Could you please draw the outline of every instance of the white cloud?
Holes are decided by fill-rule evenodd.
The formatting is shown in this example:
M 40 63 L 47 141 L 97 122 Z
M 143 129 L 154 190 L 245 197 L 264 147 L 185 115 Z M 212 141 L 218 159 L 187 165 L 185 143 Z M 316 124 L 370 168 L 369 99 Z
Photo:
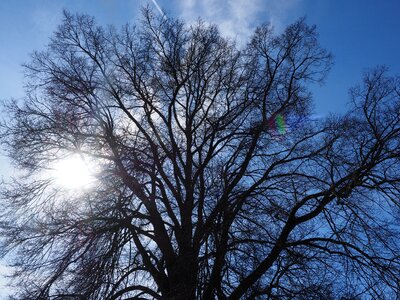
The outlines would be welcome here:
M 192 22 L 200 18 L 207 22 L 217 24 L 224 35 L 235 39 L 240 43 L 244 43 L 249 37 L 257 25 L 264 22 L 270 22 L 278 32 L 286 25 L 290 15 L 299 5 L 302 0 L 227 0 L 223 1 L 217 0 L 177 0 L 177 7 L 181 18 L 189 22 Z
M 0 263 L 0 295 L 1 299 L 5 299 L 7 295 L 8 296 L 11 295 L 14 291 L 14 289 L 9 286 L 10 280 L 5 276 L 10 276 L 12 272 L 12 269 L 3 263 Z

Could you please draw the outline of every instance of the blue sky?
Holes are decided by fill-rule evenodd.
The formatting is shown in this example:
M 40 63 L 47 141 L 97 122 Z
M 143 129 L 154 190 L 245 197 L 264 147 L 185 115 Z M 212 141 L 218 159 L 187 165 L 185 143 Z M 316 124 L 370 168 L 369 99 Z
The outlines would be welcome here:
M 308 23 L 317 25 L 322 45 L 334 54 L 335 62 L 324 86 L 313 87 L 316 113 L 323 116 L 331 112 L 343 112 L 348 98 L 347 89 L 359 82 L 363 72 L 377 65 L 387 64 L 393 74 L 400 74 L 400 1 L 396 0 L 311 0 L 181 0 L 157 0 L 158 3 L 169 16 L 179 17 L 191 23 L 199 17 L 209 22 L 217 23 L 224 34 L 237 39 L 239 43 L 244 43 L 256 25 L 265 22 L 271 22 L 277 31 L 281 31 L 285 26 L 300 17 L 306 16 Z M 30 52 L 43 48 L 60 20 L 63 7 L 72 12 L 86 13 L 96 17 L 99 23 L 119 25 L 137 20 L 140 6 L 147 5 L 156 9 L 152 0 L 127 0 L 123 1 L 113 0 L 16 0 L 14 1 L 0 1 L 0 99 L 17 98 L 23 97 L 23 80 L 21 64 L 28 61 Z M 6 159 L 0 160 L 0 173 L 6 173 Z
M 182 18 L 190 22 L 195 20 L 199 17 L 219 25 L 223 33 L 244 43 L 256 25 L 265 22 L 271 22 L 278 32 L 301 16 L 306 16 L 308 23 L 317 25 L 322 45 L 332 52 L 335 58 L 335 63 L 323 87 L 313 87 L 315 94 L 316 113 L 342 112 L 348 99 L 347 89 L 359 81 L 363 72 L 377 65 L 387 64 L 393 74 L 400 74 L 400 62 L 398 58 L 400 51 L 400 0 L 390 0 L 375 1 L 369 0 L 212 0 L 156 0 L 168 15 Z M 75 0 L 20 0 L 16 1 L 0 1 L 0 99 L 14 97 L 19 98 L 23 96 L 23 80 L 21 64 L 29 60 L 29 53 L 36 49 L 44 48 L 48 38 L 60 22 L 62 9 L 65 8 L 72 12 L 81 12 L 95 16 L 99 23 L 119 25 L 137 20 L 140 7 L 146 5 L 156 8 L 151 0 L 96 0 L 79 1 Z

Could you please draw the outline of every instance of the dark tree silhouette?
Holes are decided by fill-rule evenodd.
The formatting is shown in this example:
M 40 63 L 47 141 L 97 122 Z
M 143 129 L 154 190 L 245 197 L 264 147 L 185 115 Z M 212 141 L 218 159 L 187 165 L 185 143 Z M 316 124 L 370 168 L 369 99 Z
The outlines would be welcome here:
M 31 62 L 26 65 L 27 95 L 25 100 L 7 103 L 9 120 L 2 125 L 1 139 L 21 175 L 3 188 L 1 233 L 4 237 L 3 252 L 13 259 L 18 294 L 15 299 L 329 299 L 370 296 L 376 299 L 395 299 L 399 292 L 399 272 L 400 88 L 398 79 L 389 76 L 385 68 L 378 68 L 366 74 L 362 85 L 352 89 L 349 113 L 317 120 L 312 118 L 312 103 L 308 85 L 323 79 L 331 64 L 331 55 L 319 45 L 315 28 L 309 26 L 301 19 L 276 36 L 268 25 L 260 26 L 246 46 L 239 49 L 233 42 L 222 37 L 216 27 L 200 22 L 190 26 L 173 19 L 158 19 L 146 10 L 138 27 L 127 26 L 119 30 L 97 26 L 91 17 L 66 13 L 46 51 L 33 53 Z M 55 183 L 48 170 L 56 161 L 77 153 L 89 164 L 97 179 L 91 186 L 81 190 L 66 190 Z

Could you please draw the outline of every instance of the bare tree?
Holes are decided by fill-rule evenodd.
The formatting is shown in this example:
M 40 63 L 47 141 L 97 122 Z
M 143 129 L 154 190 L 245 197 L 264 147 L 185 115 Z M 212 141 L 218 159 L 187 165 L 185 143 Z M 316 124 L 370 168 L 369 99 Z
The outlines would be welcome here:
M 6 106 L 11 119 L 3 124 L 1 137 L 21 175 L 4 188 L 1 232 L 4 237 L 3 250 L 15 261 L 15 280 L 19 293 L 14 299 L 333 299 L 338 295 L 355 298 L 366 296 L 394 299 L 399 291 L 399 248 L 400 112 L 399 81 L 389 76 L 384 68 L 377 68 L 364 76 L 363 84 L 351 90 L 350 112 L 343 116 L 332 116 L 324 120 L 311 120 L 312 102 L 307 86 L 323 79 L 331 64 L 331 55 L 319 46 L 316 31 L 301 19 L 276 36 L 268 25 L 259 26 L 246 47 L 241 49 L 220 35 L 217 28 L 201 22 L 190 26 L 176 20 L 155 18 L 145 10 L 138 28 L 128 25 L 121 30 L 97 26 L 91 17 L 66 13 L 47 50 L 33 54 L 31 63 L 26 65 L 27 95 L 22 103 L 12 102 Z M 67 191 L 55 183 L 48 170 L 56 162 L 73 154 L 82 156 L 96 175 L 96 180 L 90 187 L 77 191 Z

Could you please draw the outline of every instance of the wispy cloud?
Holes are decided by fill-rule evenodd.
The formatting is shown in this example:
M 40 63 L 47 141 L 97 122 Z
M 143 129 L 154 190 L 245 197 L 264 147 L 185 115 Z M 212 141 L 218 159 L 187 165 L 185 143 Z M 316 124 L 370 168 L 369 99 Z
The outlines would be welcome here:
M 192 22 L 200 18 L 207 22 L 213 23 L 218 25 L 222 33 L 228 37 L 236 39 L 240 43 L 246 40 L 251 34 L 256 26 L 263 22 L 269 22 L 277 31 L 281 30 L 288 20 L 288 16 L 292 14 L 294 10 L 298 7 L 303 0 L 228 0 L 224 1 L 216 0 L 177 0 L 177 7 L 179 10 L 180 17 L 187 21 Z

